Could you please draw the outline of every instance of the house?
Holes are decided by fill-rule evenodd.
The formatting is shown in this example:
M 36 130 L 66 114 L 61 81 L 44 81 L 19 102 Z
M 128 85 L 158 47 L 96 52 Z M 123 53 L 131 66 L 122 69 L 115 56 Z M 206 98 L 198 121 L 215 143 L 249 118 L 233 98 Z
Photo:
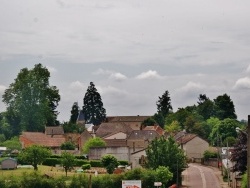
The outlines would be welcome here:
M 62 126 L 46 126 L 45 129 L 45 135 L 52 136 L 50 137 L 58 136 L 59 136 L 59 137 L 64 135 L 64 130 Z
M 151 141 L 156 138 L 160 137 L 162 135 L 158 134 L 155 130 L 135 130 L 131 132 L 127 139 L 127 146 L 134 149 L 132 150 L 134 151 L 139 148 L 141 149 L 146 148 Z
M 22 133 L 19 137 L 20 143 L 21 141 L 22 148 L 25 148 L 32 145 L 39 145 L 44 146 L 56 151 L 56 150 L 60 150 L 60 146 L 66 141 L 64 136 L 63 135 L 59 136 L 60 135 L 54 136 L 51 134 L 47 135 L 43 133 L 39 132 L 22 132 Z
M 7 158 L 7 159 L 2 160 L 1 165 L 1 169 L 6 170 L 12 169 L 16 169 L 17 167 L 17 161 L 15 159 L 11 158 Z
M 94 137 L 88 132 L 90 131 L 85 130 L 85 131 L 81 133 L 78 139 L 78 142 L 79 150 L 81 150 L 86 142 L 90 139 Z
M 133 129 L 125 124 L 126 123 L 120 122 L 114 122 L 110 123 L 101 123 L 99 126 L 99 127 L 95 133 L 95 134 L 97 137 L 101 137 L 102 138 L 107 136 L 111 134 L 121 132 L 126 134 L 126 135 L 130 134 L 133 130 Z
M 142 130 L 154 130 L 160 135 L 164 135 L 165 132 L 164 129 L 162 129 L 159 125 L 156 125 L 152 126 L 147 126 Z
M 106 122 L 111 123 L 123 123 L 130 127 L 131 129 L 136 130 L 140 130 L 142 128 L 141 125 L 143 121 L 151 117 L 152 116 L 142 116 L 136 115 L 138 116 L 110 116 L 106 118 Z
M 195 160 L 200 162 L 200 161 L 203 157 L 204 152 L 209 149 L 209 143 L 195 134 L 185 133 L 181 133 L 183 134 L 178 134 L 174 137 L 177 142 L 178 143 L 179 143 L 181 147 L 184 151 L 186 155 L 188 158 L 189 159 Z
M 144 163 L 145 165 L 146 159 L 146 149 L 142 149 L 135 152 L 132 152 L 130 158 L 130 162 L 132 166 L 132 168 L 138 168 L 143 167 Z

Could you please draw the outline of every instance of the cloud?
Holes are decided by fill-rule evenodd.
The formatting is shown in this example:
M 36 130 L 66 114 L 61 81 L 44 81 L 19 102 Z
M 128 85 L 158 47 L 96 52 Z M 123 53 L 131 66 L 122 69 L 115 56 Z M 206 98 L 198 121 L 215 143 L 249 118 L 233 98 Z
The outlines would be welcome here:
M 246 72 L 249 73 L 250 73 L 250 64 L 247 68 Z
M 7 88 L 6 86 L 2 85 L 0 85 L 0 94 L 2 95 Z
M 154 71 L 150 70 L 146 72 L 144 72 L 142 73 L 137 76 L 136 75 L 136 79 L 159 79 L 164 78 L 158 74 L 157 71 Z
M 71 82 L 69 88 L 74 91 L 81 91 L 85 88 L 83 83 L 82 83 L 79 81 L 74 81 L 76 82 Z
M 241 78 L 237 80 L 233 88 L 234 89 L 250 89 L 250 78 L 248 77 L 243 77 L 245 78 Z
M 180 89 L 180 92 L 187 96 L 191 97 L 198 96 L 198 94 L 202 92 L 204 88 L 204 86 L 203 86 L 199 83 L 191 82 L 191 81 L 189 82 L 184 86 Z
M 116 80 L 117 81 L 122 81 L 127 79 L 128 78 L 124 75 L 118 72 L 116 73 L 112 73 L 109 78 L 112 79 Z
M 100 68 L 100 69 L 97 70 L 92 73 L 95 75 L 109 75 L 113 73 L 113 71 L 109 70 L 105 70 Z
M 46 68 L 50 71 L 48 72 L 53 73 L 57 72 L 56 68 L 50 66 L 46 66 Z

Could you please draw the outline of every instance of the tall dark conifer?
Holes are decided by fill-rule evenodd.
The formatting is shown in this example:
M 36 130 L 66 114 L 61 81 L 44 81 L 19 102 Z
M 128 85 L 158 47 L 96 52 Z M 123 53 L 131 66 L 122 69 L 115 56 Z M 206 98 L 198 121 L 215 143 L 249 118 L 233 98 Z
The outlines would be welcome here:
M 94 83 L 92 82 L 90 82 L 90 86 L 88 88 L 86 93 L 85 94 L 83 101 L 84 107 L 83 105 L 83 110 L 85 117 L 85 119 L 87 123 L 91 123 L 95 125 L 98 125 L 102 123 L 106 117 L 106 111 L 104 107 L 103 108 L 103 103 L 100 95 L 95 87 Z
M 70 123 L 76 124 L 77 119 L 79 114 L 79 107 L 77 102 L 74 102 L 73 106 L 72 107 L 70 121 Z

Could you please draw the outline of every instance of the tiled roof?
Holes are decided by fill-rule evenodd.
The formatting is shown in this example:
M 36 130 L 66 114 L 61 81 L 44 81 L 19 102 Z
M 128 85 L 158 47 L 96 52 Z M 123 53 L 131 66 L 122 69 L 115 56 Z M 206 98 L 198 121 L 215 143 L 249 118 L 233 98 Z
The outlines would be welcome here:
M 151 117 L 152 116 L 110 116 L 108 117 L 107 118 L 107 122 L 142 122 L 147 119 Z
M 164 133 L 164 131 L 160 126 L 156 125 L 154 126 L 147 126 L 142 130 L 155 130 L 158 134 L 163 135 Z
M 185 144 L 194 138 L 198 136 L 196 134 L 192 134 L 186 133 L 186 134 L 177 138 L 176 140 L 178 143 Z
M 50 127 L 45 127 L 45 134 L 48 135 L 63 135 L 64 134 L 64 130 L 62 126 L 48 126 Z
M 161 137 L 160 136 L 155 130 L 135 130 L 128 136 L 128 140 L 152 140 L 157 137 Z
M 21 136 L 29 140 L 34 144 L 50 147 L 60 147 L 62 143 L 66 142 L 65 141 L 65 138 L 63 136 L 59 137 L 60 136 L 54 137 L 53 137 L 43 134 L 45 133 L 35 132 L 23 132 Z
M 132 132 L 132 129 L 128 126 L 126 124 L 117 122 L 118 123 L 103 123 L 99 125 L 99 127 L 96 132 L 96 136 L 100 137 L 104 137 L 115 132 L 122 132 L 128 134 Z

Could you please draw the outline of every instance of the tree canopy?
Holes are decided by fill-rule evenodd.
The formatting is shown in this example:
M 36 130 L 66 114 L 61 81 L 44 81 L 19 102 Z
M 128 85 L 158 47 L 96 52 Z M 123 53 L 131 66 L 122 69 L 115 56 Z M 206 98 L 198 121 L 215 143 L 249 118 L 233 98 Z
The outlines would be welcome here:
M 72 107 L 70 121 L 70 123 L 76 124 L 77 119 L 79 114 L 79 107 L 77 102 L 74 102 L 73 106 Z
M 165 91 L 163 95 L 160 97 L 159 98 L 159 99 L 156 104 L 157 106 L 157 112 L 163 115 L 164 119 L 165 118 L 167 114 L 171 112 L 173 109 L 171 103 L 171 99 L 169 95 L 169 92 L 167 91 Z
M 10 129 L 15 136 L 23 130 L 30 131 L 42 131 L 45 125 L 54 125 L 58 124 L 57 119 L 58 112 L 56 110 L 60 97 L 58 89 L 54 86 L 50 86 L 49 81 L 50 73 L 46 67 L 44 67 L 40 64 L 36 64 L 33 69 L 29 70 L 26 68 L 21 69 L 14 82 L 10 84 L 9 88 L 6 89 L 3 95 L 3 101 L 7 107 L 6 117 L 10 125 Z
M 85 94 L 83 101 L 84 107 L 83 105 L 83 110 L 85 117 L 85 119 L 87 123 L 91 123 L 95 125 L 98 125 L 105 120 L 106 116 L 106 111 L 104 107 L 103 108 L 103 103 L 100 95 L 95 87 L 94 83 L 92 82 L 90 82 L 90 86 L 88 88 L 86 93 Z
M 68 152 L 63 152 L 61 156 L 62 158 L 61 160 L 63 168 L 65 169 L 66 176 L 67 176 L 67 172 L 72 168 L 73 168 L 75 164 L 75 160 L 76 160 L 74 155 Z
M 99 147 L 102 146 L 106 146 L 106 144 L 104 140 L 99 137 L 95 137 L 90 139 L 84 144 L 83 148 L 83 152 L 87 154 L 88 153 L 90 148 L 92 147 L 99 146 Z

